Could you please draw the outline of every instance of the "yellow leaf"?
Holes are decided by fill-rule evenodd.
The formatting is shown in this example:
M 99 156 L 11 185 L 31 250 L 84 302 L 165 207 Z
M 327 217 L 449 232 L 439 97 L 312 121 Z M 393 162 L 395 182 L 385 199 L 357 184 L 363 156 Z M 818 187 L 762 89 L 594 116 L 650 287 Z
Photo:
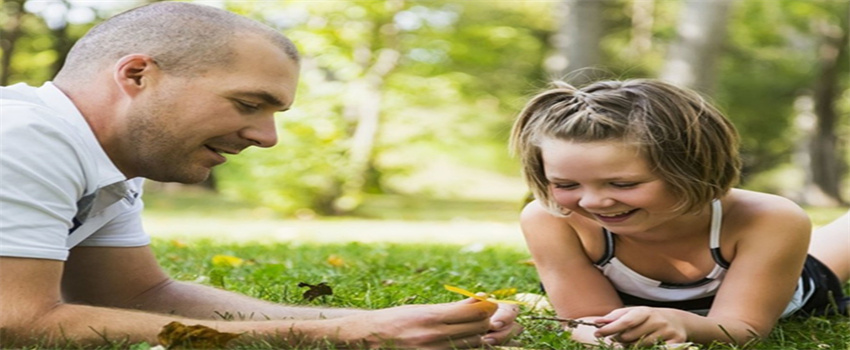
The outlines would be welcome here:
M 240 336 L 240 334 L 221 332 L 211 328 L 201 325 L 187 326 L 179 322 L 174 321 L 164 326 L 157 337 L 159 342 L 167 349 L 224 349 L 229 341 Z
M 524 260 L 518 261 L 519 264 L 530 266 L 535 266 L 533 259 L 528 259 Z
M 183 248 L 187 247 L 187 244 L 179 240 L 175 239 L 174 239 L 170 241 L 171 245 L 176 248 Z
M 332 266 L 337 267 L 341 267 L 345 265 L 345 261 L 340 257 L 336 255 L 331 255 L 327 258 L 327 262 Z
M 515 295 L 517 293 L 517 289 L 515 288 L 504 288 L 492 292 L 490 293 L 493 297 L 498 298 L 503 298 Z
M 496 303 L 518 304 L 522 305 L 526 303 L 512 300 L 501 300 L 478 295 L 474 293 L 467 290 L 461 288 L 448 285 L 444 285 L 444 288 L 450 291 L 469 297 L 483 301 L 486 301 Z
M 240 258 L 232 256 L 226 255 L 216 255 L 212 257 L 212 265 L 219 267 L 237 267 L 241 266 L 244 262 L 244 260 Z

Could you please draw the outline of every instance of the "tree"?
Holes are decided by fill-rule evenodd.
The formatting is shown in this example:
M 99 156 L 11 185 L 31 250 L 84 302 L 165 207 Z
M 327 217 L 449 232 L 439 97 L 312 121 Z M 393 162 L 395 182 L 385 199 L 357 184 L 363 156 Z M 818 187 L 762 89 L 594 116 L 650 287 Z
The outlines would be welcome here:
M 25 13 L 23 6 L 25 0 L 11 0 L 2 4 L 3 8 L 2 14 L 0 18 L 3 18 L 3 24 L 0 28 L 0 47 L 3 53 L 0 63 L 0 69 L 3 69 L 0 73 L 0 85 L 4 86 L 9 85 L 11 72 L 11 60 L 14 55 L 16 43 L 22 32 L 21 24 Z
M 713 91 L 715 72 L 715 63 L 722 50 L 722 46 L 726 31 L 726 26 L 731 0 L 685 0 L 679 22 L 676 40 L 672 43 L 668 51 L 668 58 L 661 73 L 660 78 L 678 85 L 691 88 L 709 94 Z
M 562 0 L 556 14 L 558 21 L 557 31 L 553 36 L 551 42 L 557 53 L 547 59 L 547 65 L 550 71 L 556 72 L 568 82 L 575 85 L 581 85 L 595 79 L 589 68 L 601 66 L 601 54 L 600 43 L 605 32 L 602 11 L 606 1 L 594 0 Z
M 848 31 L 847 27 L 850 11 L 840 11 L 845 15 L 834 24 L 825 19 L 819 19 L 814 22 L 815 31 L 820 37 L 820 44 L 817 48 L 818 73 L 815 79 L 813 91 L 814 99 L 814 108 L 817 119 L 810 147 L 811 171 L 810 185 L 814 187 L 810 189 L 826 196 L 817 203 L 814 196 L 805 197 L 811 205 L 827 205 L 846 204 L 842 197 L 840 187 L 843 164 L 840 160 L 839 146 L 836 132 L 838 121 L 838 115 L 836 111 L 837 98 L 840 92 L 839 76 L 841 72 L 840 63 L 847 60 Z
M 544 74 L 537 63 L 545 50 L 546 27 L 551 23 L 539 20 L 548 11 L 544 5 L 529 6 L 523 3 L 468 3 L 452 1 L 351 1 L 340 7 L 338 3 L 300 2 L 287 4 L 232 2 L 228 8 L 280 28 L 298 45 L 302 55 L 302 77 L 294 108 L 279 119 L 279 144 L 273 151 L 247 152 L 228 161 L 218 172 L 222 190 L 266 205 L 283 213 L 312 210 L 322 214 L 342 214 L 355 209 L 366 193 L 428 191 L 404 181 L 406 174 L 430 167 L 439 157 L 452 157 L 465 164 L 516 172 L 516 164 L 505 155 L 504 145 L 513 116 L 530 86 L 536 86 Z M 441 184 L 437 191 L 445 191 L 457 184 Z

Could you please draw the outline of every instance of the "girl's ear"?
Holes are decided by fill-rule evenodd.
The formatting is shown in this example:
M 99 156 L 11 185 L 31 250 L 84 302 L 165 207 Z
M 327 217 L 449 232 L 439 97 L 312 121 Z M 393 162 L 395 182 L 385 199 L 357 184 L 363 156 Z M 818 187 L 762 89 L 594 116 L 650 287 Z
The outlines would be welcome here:
M 153 57 L 143 54 L 132 54 L 123 57 L 116 62 L 113 78 L 119 89 L 129 96 L 135 96 L 143 90 L 151 85 L 161 73 L 161 71 Z

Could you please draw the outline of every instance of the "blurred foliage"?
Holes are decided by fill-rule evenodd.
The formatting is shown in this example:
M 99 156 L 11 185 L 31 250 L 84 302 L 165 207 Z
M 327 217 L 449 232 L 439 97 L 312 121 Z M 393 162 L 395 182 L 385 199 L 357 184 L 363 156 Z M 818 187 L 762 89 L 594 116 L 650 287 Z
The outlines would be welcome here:
M 370 155 L 362 193 L 435 194 L 447 183 L 413 184 L 414 174 L 442 171 L 451 182 L 452 173 L 435 166 L 447 160 L 459 165 L 455 169 L 472 168 L 517 177 L 517 162 L 506 155 L 506 142 L 512 120 L 525 101 L 553 78 L 543 67 L 552 50 L 549 41 L 557 25 L 556 1 L 417 1 L 389 0 L 336 2 L 284 1 L 274 2 L 220 1 L 227 9 L 259 20 L 288 34 L 304 55 L 299 93 L 294 108 L 278 117 L 280 145 L 270 150 L 249 150 L 214 171 L 219 190 L 234 197 L 260 204 L 283 214 L 308 211 L 331 213 L 343 195 L 343 184 L 353 176 L 350 150 L 357 121 L 348 111 L 358 103 L 361 84 L 383 51 L 398 52 L 400 58 L 380 80 L 380 123 Z M 721 54 L 715 101 L 732 118 L 742 134 L 747 177 L 746 186 L 777 192 L 784 191 L 775 184 L 800 187 L 798 169 L 782 172 L 774 171 L 789 163 L 800 134 L 794 124 L 795 102 L 810 94 L 818 73 L 818 50 L 824 28 L 847 29 L 848 1 L 745 0 L 735 2 L 729 23 L 729 37 Z M 6 76 L 11 84 L 21 81 L 36 85 L 50 78 L 65 49 L 62 42 L 73 41 L 99 20 L 144 1 L 105 2 L 101 3 L 52 0 L 36 1 L 4 1 L 1 40 L 10 41 L 15 19 L 19 19 L 19 32 Z M 599 78 L 654 77 L 662 66 L 667 47 L 675 37 L 681 1 L 654 1 L 651 46 L 639 52 L 630 44 L 633 0 L 608 0 L 602 18 L 608 31 L 601 42 L 603 61 L 597 66 Z M 850 129 L 850 70 L 846 56 L 840 62 L 839 140 L 845 158 Z
M 341 194 L 338 184 L 345 182 L 350 160 L 348 153 L 352 134 L 357 122 L 346 115 L 346 103 L 356 94 L 354 82 L 366 75 L 362 61 L 372 59 L 382 47 L 398 51 L 401 57 L 396 67 L 385 76 L 381 99 L 380 125 L 372 158 L 372 172 L 363 191 L 375 193 L 405 192 L 405 185 L 393 186 L 393 177 L 400 178 L 430 165 L 422 161 L 438 154 L 453 153 L 461 161 L 473 166 L 503 172 L 516 173 L 516 166 L 505 155 L 504 147 L 513 114 L 521 105 L 524 95 L 544 80 L 540 65 L 545 49 L 546 28 L 552 25 L 538 20 L 545 12 L 545 7 L 506 3 L 482 4 L 451 1 L 408 2 L 400 1 L 353 1 L 342 7 L 326 2 L 294 2 L 280 5 L 234 2 L 231 9 L 281 27 L 298 46 L 305 58 L 298 101 L 293 109 L 280 117 L 280 145 L 271 152 L 248 152 L 245 156 L 235 157 L 219 170 L 221 190 L 259 201 L 283 212 L 310 209 L 326 214 Z
M 818 52 L 821 38 L 817 28 L 821 26 L 836 26 L 847 31 L 848 1 L 804 1 L 783 0 L 779 1 L 741 1 L 730 22 L 730 42 L 723 58 L 720 77 L 721 87 L 717 99 L 725 108 L 743 136 L 742 146 L 746 162 L 746 173 L 756 173 L 769 169 L 789 160 L 793 150 L 795 138 L 799 136 L 794 127 L 795 101 L 802 96 L 810 96 L 819 72 Z M 850 110 L 848 104 L 848 60 L 846 56 L 841 61 L 840 90 L 844 92 L 843 102 L 837 107 L 845 125 L 849 120 Z M 843 134 L 845 144 L 848 140 L 848 134 Z

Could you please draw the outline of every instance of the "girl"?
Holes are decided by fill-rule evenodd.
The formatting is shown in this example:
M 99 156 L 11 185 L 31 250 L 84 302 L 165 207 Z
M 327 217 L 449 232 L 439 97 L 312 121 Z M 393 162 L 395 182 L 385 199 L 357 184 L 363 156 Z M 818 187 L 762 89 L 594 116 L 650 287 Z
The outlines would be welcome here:
M 697 94 L 656 80 L 601 81 L 580 89 L 561 82 L 530 100 L 518 117 L 511 134 L 511 146 L 521 159 L 526 179 L 536 199 L 524 208 L 520 223 L 540 277 L 558 316 L 592 322 L 600 327 L 580 326 L 571 333 L 576 341 L 650 345 L 658 342 L 675 343 L 687 342 L 743 344 L 755 338 L 765 338 L 780 317 L 796 314 L 846 313 L 842 290 L 850 275 L 850 213 L 815 234 L 810 245 L 811 225 L 806 213 L 787 198 L 733 188 L 739 177 L 738 137 L 732 123 Z

